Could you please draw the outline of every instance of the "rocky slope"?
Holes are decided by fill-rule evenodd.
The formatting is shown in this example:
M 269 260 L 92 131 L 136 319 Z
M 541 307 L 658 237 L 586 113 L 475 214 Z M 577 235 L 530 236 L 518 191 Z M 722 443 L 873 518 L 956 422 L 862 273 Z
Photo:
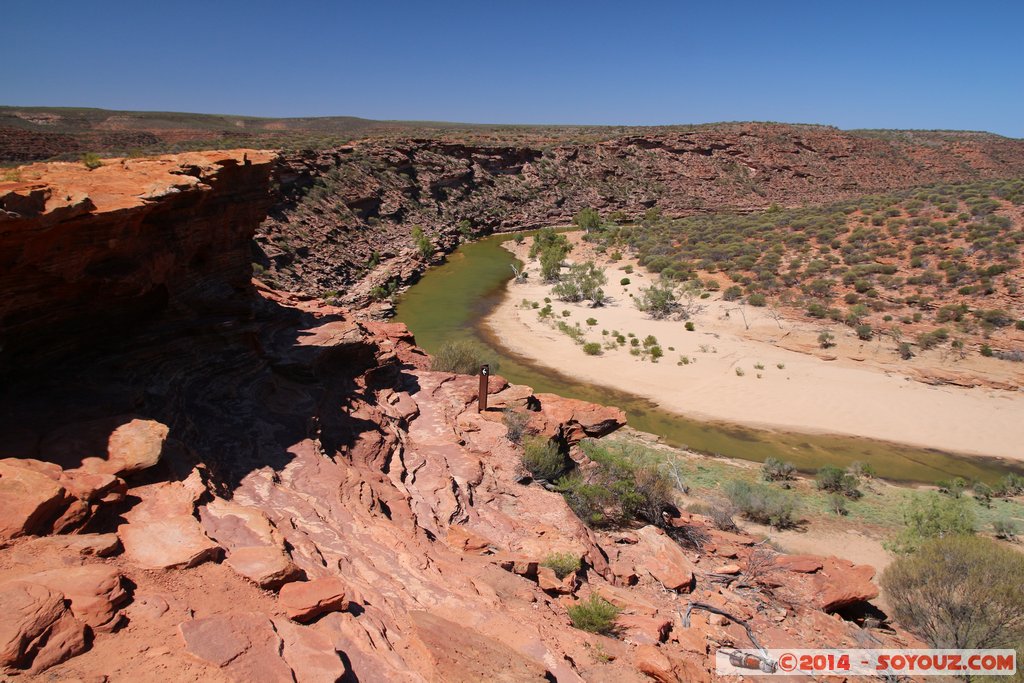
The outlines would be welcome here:
M 851 621 L 877 593 L 869 569 L 830 558 L 778 557 L 745 536 L 718 531 L 703 517 L 668 512 L 659 525 L 595 533 L 577 519 L 558 495 L 526 477 L 501 416 L 505 407 L 529 412 L 531 429 L 570 449 L 585 436 L 598 437 L 622 425 L 622 413 L 491 380 L 490 411 L 477 412 L 476 378 L 433 372 L 403 326 L 358 319 L 345 308 L 243 282 L 243 265 L 267 190 L 271 156 L 242 151 L 109 164 L 104 181 L 76 188 L 59 167 L 36 169 L 30 187 L 0 187 L 5 245 L 0 280 L 21 283 L 4 310 L 5 349 L 17 350 L 0 391 L 0 665 L 7 676 L 33 680 L 234 681 L 711 680 L 717 648 L 748 645 L 745 623 L 764 646 L 897 646 L 911 639 L 874 621 Z M 566 607 L 594 593 L 621 607 L 616 638 L 574 630 Z M 581 559 L 581 570 L 561 579 L 540 562 L 556 551 Z M 90 268 L 121 249 L 135 268 Z M 78 310 L 92 304 L 104 320 L 89 321 Z M 743 623 L 702 610 L 701 604 L 725 611 Z M 206 259 L 194 259 L 196 245 L 211 245 Z M 73 235 L 79 246 L 54 247 Z
M 369 290 L 395 279 L 405 282 L 414 277 L 426 261 L 417 251 L 411 237 L 412 225 L 422 226 L 439 250 L 450 251 L 463 235 L 565 223 L 585 206 L 633 219 L 653 207 L 672 217 L 725 208 L 740 211 L 826 201 L 915 185 L 1024 174 L 1024 142 L 986 134 L 909 132 L 853 133 L 826 127 L 761 124 L 725 124 L 684 131 L 665 129 L 577 143 L 565 138 L 541 143 L 464 142 L 434 139 L 370 140 L 333 150 L 284 155 L 277 167 L 281 196 L 256 237 L 263 251 L 260 262 L 280 284 L 318 293 L 338 293 L 342 301 L 365 303 Z

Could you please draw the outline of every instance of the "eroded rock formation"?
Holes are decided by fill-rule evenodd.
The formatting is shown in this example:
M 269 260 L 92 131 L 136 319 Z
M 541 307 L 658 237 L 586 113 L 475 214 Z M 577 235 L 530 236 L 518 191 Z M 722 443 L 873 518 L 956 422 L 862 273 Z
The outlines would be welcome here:
M 5 673 L 67 680 L 228 681 L 711 680 L 717 647 L 748 644 L 742 625 L 686 607 L 693 601 L 716 605 L 748 623 L 764 646 L 896 646 L 909 640 L 894 631 L 861 627 L 837 614 L 876 595 L 868 570 L 827 558 L 769 559 L 750 537 L 718 531 L 705 518 L 685 514 L 660 527 L 597 533 L 581 523 L 557 494 L 524 476 L 518 448 L 508 438 L 500 409 L 477 412 L 476 378 L 429 371 L 426 357 L 403 326 L 359 319 L 347 309 L 245 283 L 233 265 L 243 263 L 260 213 L 251 206 L 230 207 L 265 194 L 269 158 L 249 153 L 249 171 L 236 153 L 205 154 L 205 170 L 184 186 L 104 212 L 99 185 L 88 192 L 95 207 L 60 216 L 45 208 L 8 217 L 1 228 L 19 256 L 2 264 L 0 281 L 14 282 L 8 269 L 45 272 L 51 230 L 67 236 L 90 234 L 84 262 L 103 262 L 103 244 L 148 257 L 151 267 L 130 269 L 124 285 L 108 272 L 111 293 L 61 267 L 63 285 L 41 276 L 24 281 L 3 310 L 26 313 L 3 331 L 21 361 L 0 387 L 0 611 L 0 665 Z M 584 436 L 600 436 L 623 425 L 622 412 L 539 394 L 494 377 L 494 405 L 530 406 L 530 427 L 570 448 Z M 615 638 L 573 629 L 566 607 L 595 593 L 622 608 Z M 80 319 L 76 282 L 104 298 L 104 310 L 125 325 L 105 330 Z M 581 570 L 561 579 L 541 563 L 554 552 L 581 559 Z M 178 256 L 199 237 L 219 247 L 202 264 Z M 153 309 L 134 296 L 159 284 L 168 290 Z M 161 161 L 172 176 L 193 166 L 189 157 Z M 126 230 L 159 214 L 161 230 Z M 210 304 L 198 308 L 177 287 Z M 678 528 L 697 543 L 680 546 Z

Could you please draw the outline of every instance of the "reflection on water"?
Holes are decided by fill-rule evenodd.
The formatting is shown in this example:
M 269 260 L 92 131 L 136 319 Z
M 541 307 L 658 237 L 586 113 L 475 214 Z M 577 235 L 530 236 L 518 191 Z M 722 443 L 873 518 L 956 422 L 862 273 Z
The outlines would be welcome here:
M 446 263 L 427 272 L 398 302 L 397 320 L 406 323 L 422 348 L 434 353 L 446 339 L 471 339 L 489 346 L 500 359 L 499 373 L 511 382 L 529 385 L 539 392 L 548 392 L 623 408 L 632 427 L 661 436 L 669 444 L 711 454 L 756 461 L 772 457 L 792 462 L 803 471 L 812 471 L 827 463 L 845 467 L 856 460 L 871 465 L 879 476 L 894 480 L 932 482 L 957 476 L 992 482 L 1010 470 L 1024 473 L 1024 466 L 1005 460 L 958 455 L 939 451 L 852 437 L 792 433 L 755 429 L 739 425 L 697 420 L 663 410 L 649 400 L 623 392 L 586 384 L 532 364 L 529 360 L 509 351 L 481 323 L 504 295 L 506 283 L 512 278 L 511 265 L 517 261 L 501 244 L 512 237 L 498 234 L 464 245 L 448 257 Z

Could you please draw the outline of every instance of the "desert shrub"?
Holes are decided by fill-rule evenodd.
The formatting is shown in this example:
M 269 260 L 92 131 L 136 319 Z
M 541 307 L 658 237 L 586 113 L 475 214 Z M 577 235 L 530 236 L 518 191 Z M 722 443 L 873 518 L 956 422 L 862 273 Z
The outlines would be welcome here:
M 686 321 L 684 324 L 684 329 L 687 331 L 695 331 L 695 323 L 692 321 Z
M 910 502 L 904 515 L 904 529 L 890 546 L 896 552 L 903 553 L 914 552 L 925 540 L 942 537 L 960 535 L 969 535 L 975 533 L 975 516 L 964 498 L 948 498 L 932 492 L 922 495 L 914 496 Z
M 735 480 L 727 483 L 725 487 L 725 494 L 735 508 L 747 519 L 782 529 L 794 526 L 796 522 L 795 516 L 797 508 L 796 502 L 790 493 L 764 484 L 752 483 L 740 480 Z
M 491 372 L 497 371 L 499 364 L 494 354 L 480 344 L 466 340 L 454 340 L 443 343 L 431 360 L 431 369 L 436 371 L 451 372 L 470 375 L 479 373 L 482 364 L 489 364 Z
M 535 436 L 522 439 L 523 451 L 522 462 L 535 478 L 553 481 L 563 474 L 567 468 L 566 458 L 552 441 L 543 437 Z
M 1000 518 L 992 522 L 993 533 L 997 538 L 1010 541 L 1015 540 L 1018 532 L 1017 524 L 1013 520 L 1006 518 Z
M 102 166 L 103 164 L 101 159 L 97 153 L 85 153 L 81 155 L 81 160 L 86 169 L 93 170 Z
M 601 354 L 601 344 L 597 342 L 588 342 L 583 345 L 583 351 L 588 355 L 595 356 Z
M 849 513 L 847 505 L 847 497 L 841 494 L 833 493 L 828 496 L 828 501 L 829 509 L 834 513 L 841 516 L 845 516 Z
M 769 456 L 764 462 L 761 469 L 763 478 L 767 481 L 789 481 L 795 479 L 796 468 L 792 463 L 783 461 Z
M 993 495 L 1001 498 L 1015 496 L 1024 493 L 1024 477 L 1015 473 L 1007 473 L 994 488 Z
M 609 634 L 613 632 L 615 627 L 614 622 L 621 610 L 595 593 L 587 600 L 581 601 L 569 607 L 567 611 L 573 626 L 578 629 L 594 633 Z
M 944 480 L 936 483 L 940 493 L 952 496 L 955 498 L 960 498 L 969 483 L 961 477 L 957 477 L 951 480 Z
M 638 310 L 646 313 L 655 319 L 663 319 L 676 312 L 680 308 L 674 285 L 666 280 L 662 280 L 646 288 L 641 289 L 639 295 L 635 300 L 635 304 Z
M 507 429 L 507 438 L 514 444 L 520 444 L 524 435 L 526 434 L 527 426 L 530 420 L 530 416 L 524 412 L 507 409 L 503 412 L 503 422 Z
M 745 376 L 745 370 L 741 367 L 736 366 L 734 370 L 736 375 L 736 376 L 741 377 Z
M 581 565 L 579 557 L 571 553 L 566 552 L 562 553 L 553 553 L 549 555 L 541 562 L 541 566 L 547 567 L 553 570 L 559 579 L 563 579 L 570 574 L 580 569 Z
M 634 449 L 616 444 L 601 445 L 587 439 L 580 444 L 585 453 L 595 465 L 558 480 L 558 487 L 569 505 L 584 522 L 593 527 L 619 526 L 638 519 L 657 525 L 663 524 L 662 511 L 674 500 L 674 486 L 669 476 L 648 457 Z
M 980 354 L 984 357 L 992 357 L 994 354 L 993 349 L 987 344 L 983 344 L 980 348 Z
M 422 227 L 413 225 L 411 235 L 417 250 L 422 257 L 427 258 L 431 256 L 435 249 L 433 244 L 429 238 L 425 233 Z
M 973 493 L 975 500 L 985 507 L 990 507 L 991 505 L 993 494 L 993 488 L 983 482 L 976 482 L 972 488 Z
M 834 335 L 827 331 L 823 331 L 818 335 L 817 340 L 821 348 L 826 349 L 834 346 Z
M 940 648 L 1017 648 L 1024 638 L 1024 575 L 1024 555 L 987 538 L 964 536 L 953 536 L 926 540 L 914 554 L 896 559 L 883 573 L 880 583 L 896 620 L 932 646 Z
M 556 295 L 560 300 L 576 302 L 586 300 L 592 301 L 595 305 L 599 305 L 606 299 L 602 288 L 607 282 L 604 270 L 599 268 L 591 261 L 581 263 L 572 265 L 568 273 L 560 277 L 560 282 L 552 289 L 552 293 Z
M 759 293 L 755 293 L 750 295 L 747 300 L 748 304 L 755 307 L 762 307 L 766 306 L 767 301 L 765 295 Z
M 867 324 L 859 324 L 855 326 L 855 331 L 858 338 L 865 341 L 871 340 L 873 335 L 873 331 L 871 325 Z
M 742 296 L 742 288 L 738 285 L 732 285 L 724 290 L 723 295 L 723 300 L 728 301 L 734 301 L 739 300 Z
M 620 279 L 620 285 L 625 286 L 629 285 L 631 282 L 630 278 L 626 277 Z
M 597 325 L 598 321 L 594 318 L 591 317 L 586 320 L 587 325 L 592 327 Z
M 657 345 L 653 345 L 648 349 L 652 362 L 657 362 L 657 360 L 663 357 L 664 353 L 661 347 Z
M 901 342 L 897 348 L 897 352 L 902 360 L 908 360 L 913 358 L 914 354 L 912 348 L 910 344 L 906 342 Z
M 859 482 L 858 478 L 833 465 L 826 465 L 818 470 L 815 478 L 818 489 L 832 493 L 841 494 L 852 498 L 856 498 L 862 495 L 858 488 Z

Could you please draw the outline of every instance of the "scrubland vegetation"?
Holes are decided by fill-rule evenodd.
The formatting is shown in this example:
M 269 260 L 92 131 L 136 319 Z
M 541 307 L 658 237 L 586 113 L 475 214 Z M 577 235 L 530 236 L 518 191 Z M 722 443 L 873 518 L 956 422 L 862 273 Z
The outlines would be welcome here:
M 727 301 L 743 301 L 754 307 L 777 305 L 809 319 L 848 326 L 861 341 L 888 340 L 903 359 L 934 348 L 962 356 L 971 351 L 1007 360 L 1024 360 L 1015 332 L 1024 328 L 1022 254 L 1024 240 L 1024 180 L 991 180 L 959 185 L 939 185 L 825 205 L 791 209 L 774 208 L 754 214 L 713 213 L 674 220 L 666 219 L 654 208 L 635 224 L 621 225 L 608 220 L 589 229 L 586 238 L 607 251 L 634 250 L 640 264 L 662 278 L 637 296 L 637 306 L 657 319 L 677 314 L 682 304 L 681 293 L 727 279 L 721 296 Z M 831 345 L 832 333 L 822 333 L 821 346 Z

